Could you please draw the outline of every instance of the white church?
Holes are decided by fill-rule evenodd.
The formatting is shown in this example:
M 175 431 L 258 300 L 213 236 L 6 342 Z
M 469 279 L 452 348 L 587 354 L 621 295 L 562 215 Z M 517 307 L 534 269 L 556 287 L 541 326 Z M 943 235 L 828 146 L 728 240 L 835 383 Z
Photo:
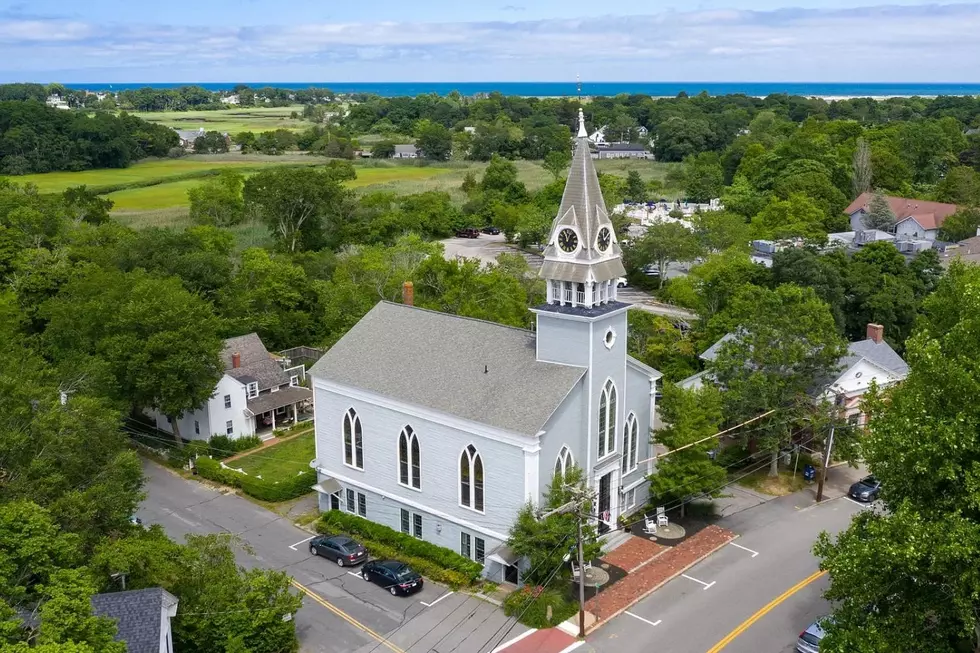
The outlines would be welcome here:
M 615 527 L 617 517 L 645 504 L 649 476 L 654 470 L 650 437 L 659 372 L 627 355 L 627 304 L 617 301 L 616 279 L 624 275 L 620 248 L 605 207 L 580 113 L 580 130 L 563 198 L 548 241 L 540 274 L 547 282 L 547 303 L 533 308 L 537 328 L 533 331 L 412 307 L 410 292 L 403 304 L 380 302 L 310 369 L 315 406 L 316 458 L 320 510 L 344 510 L 458 552 L 484 565 L 487 578 L 517 583 L 520 565 L 504 544 L 518 511 L 529 500 L 537 505 L 554 474 L 574 465 L 581 467 L 597 494 L 597 515 L 601 533 Z

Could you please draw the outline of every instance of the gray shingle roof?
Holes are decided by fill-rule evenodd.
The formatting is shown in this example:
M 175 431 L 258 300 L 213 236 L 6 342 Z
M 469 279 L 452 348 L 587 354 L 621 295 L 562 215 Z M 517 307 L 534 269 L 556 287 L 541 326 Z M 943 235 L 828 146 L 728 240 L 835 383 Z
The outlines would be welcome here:
M 261 394 L 257 397 L 253 398 L 247 400 L 247 407 L 253 414 L 258 415 L 285 406 L 311 399 L 313 394 L 309 389 L 299 386 L 288 387 L 278 391 Z
M 582 283 L 587 283 L 590 270 L 596 281 L 607 281 L 626 275 L 621 259 L 621 249 L 615 238 L 613 226 L 608 216 L 590 151 L 587 137 L 580 136 L 577 140 L 576 147 L 558 212 L 551 229 L 549 241 L 543 253 L 544 259 L 539 274 L 540 278 Z M 557 248 L 556 236 L 562 227 L 573 227 L 581 240 L 577 251 L 571 256 L 562 255 Z M 597 248 L 597 235 L 602 227 L 607 227 L 613 235 L 611 244 L 605 253 Z
M 251 333 L 246 335 L 227 339 L 224 344 L 224 348 L 221 355 L 225 368 L 225 373 L 246 384 L 250 382 L 257 382 L 260 391 L 271 387 L 289 383 L 289 378 L 280 365 L 270 354 L 256 333 Z M 240 354 L 240 365 L 237 369 L 233 367 L 232 356 L 236 352 Z
M 728 342 L 734 339 L 735 335 L 731 333 L 726 334 L 701 354 L 700 358 L 705 361 L 713 362 L 718 356 L 723 345 Z
M 892 348 L 886 341 L 878 343 L 871 339 L 866 340 L 850 343 L 848 347 L 848 354 L 840 359 L 841 372 L 845 371 L 863 358 L 868 360 L 874 364 L 901 376 L 907 375 L 909 371 L 908 365 Z
M 112 618 L 117 621 L 117 631 L 116 640 L 126 642 L 128 653 L 160 653 L 162 614 L 163 609 L 176 605 L 178 599 L 162 588 L 144 589 L 94 595 L 91 599 L 93 611 L 96 615 Z
M 530 331 L 388 302 L 380 302 L 310 369 L 310 374 L 317 378 L 373 392 L 394 399 L 503 429 L 529 435 L 537 434 L 585 372 L 585 368 L 536 361 L 535 335 Z

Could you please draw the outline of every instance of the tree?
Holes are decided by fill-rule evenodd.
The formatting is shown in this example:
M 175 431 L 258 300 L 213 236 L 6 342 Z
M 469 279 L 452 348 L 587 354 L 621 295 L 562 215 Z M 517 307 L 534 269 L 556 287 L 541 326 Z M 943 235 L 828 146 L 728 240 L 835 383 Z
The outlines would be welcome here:
M 301 168 L 274 168 L 251 176 L 245 183 L 243 193 L 246 209 L 254 211 L 268 227 L 278 241 L 279 246 L 289 252 L 319 249 L 330 241 L 330 237 L 324 233 L 325 224 L 341 220 L 345 214 L 350 197 L 350 191 L 343 187 L 330 170 L 320 170 Z
M 692 224 L 702 246 L 707 252 L 718 252 L 733 248 L 747 251 L 751 237 L 751 228 L 743 216 L 725 210 L 720 211 L 703 211 L 694 213 L 690 218 Z
M 581 492 L 586 489 L 584 474 L 580 468 L 573 466 L 562 474 L 556 472 L 544 495 L 541 510 L 536 510 L 530 502 L 520 510 L 509 532 L 507 545 L 518 557 L 527 557 L 530 566 L 524 577 L 526 583 L 545 585 L 568 577 L 568 568 L 564 560 L 565 556 L 575 555 L 579 517 L 575 512 L 552 515 L 544 519 L 539 519 L 539 514 L 558 508 L 574 498 L 573 490 Z M 602 554 L 594 522 L 585 519 L 583 527 L 584 560 L 591 560 Z M 583 509 L 587 515 L 591 509 L 588 503 Z M 565 570 L 556 576 L 554 570 Z
M 718 439 L 709 437 L 719 432 L 722 419 L 722 404 L 720 391 L 710 384 L 698 390 L 686 390 L 667 382 L 663 389 L 663 397 L 660 407 L 663 426 L 653 432 L 653 441 L 666 447 L 669 451 L 659 458 L 656 472 L 650 478 L 650 493 L 659 504 L 681 502 L 681 516 L 690 497 L 717 497 L 727 480 L 727 472 L 709 456 L 709 451 L 718 447 Z
M 104 224 L 110 220 L 109 214 L 113 206 L 113 201 L 88 190 L 85 185 L 67 188 L 62 194 L 63 204 L 73 223 L 78 224 L 82 222 L 95 225 Z
M 178 423 L 181 415 L 195 409 L 212 396 L 223 369 L 219 356 L 223 344 L 218 335 L 218 322 L 206 301 L 186 291 L 177 278 L 157 278 L 138 270 L 128 274 L 91 269 L 69 282 L 44 310 L 50 321 L 43 337 L 55 359 L 63 361 L 86 355 L 103 362 L 116 383 L 116 397 L 132 406 L 156 409 L 171 419 L 175 439 L 181 443 Z
M 821 244 L 826 241 L 825 213 L 810 199 L 806 195 L 795 193 L 784 200 L 773 198 L 765 208 L 751 220 L 757 238 L 776 240 L 798 237 Z
M 832 582 L 826 596 L 835 603 L 834 614 L 820 647 L 832 653 L 891 650 L 948 652 L 980 649 L 980 580 L 974 560 L 980 544 L 980 514 L 972 479 L 980 459 L 976 445 L 980 415 L 976 402 L 970 401 L 980 383 L 976 362 L 980 356 L 980 340 L 974 336 L 980 326 L 980 269 L 953 263 L 934 294 L 923 303 L 921 326 L 905 345 L 911 372 L 899 387 L 872 391 L 864 397 L 869 420 L 862 450 L 871 471 L 882 481 L 884 510 L 864 511 L 835 539 L 823 533 L 814 548 Z
M 372 157 L 376 159 L 388 159 L 393 157 L 395 153 L 395 143 L 388 141 L 379 141 L 372 147 L 371 152 Z
M 420 128 L 417 134 L 416 144 L 420 156 L 426 159 L 436 161 L 444 161 L 449 159 L 452 152 L 452 133 L 443 125 L 436 123 L 428 123 Z
M 645 202 L 647 199 L 647 188 L 638 171 L 634 170 L 630 170 L 627 175 L 625 191 L 626 199 L 633 202 Z
M 811 249 L 805 248 L 787 248 L 773 254 L 772 277 L 772 284 L 777 285 L 789 283 L 802 287 L 811 287 L 820 299 L 827 303 L 840 330 L 844 331 L 847 291 L 845 273 L 836 257 L 824 256 Z
M 698 203 L 706 203 L 713 199 L 719 198 L 724 188 L 724 172 L 718 156 L 713 153 L 701 153 L 694 157 L 688 158 L 685 163 L 685 189 L 689 200 Z
M 674 262 L 690 261 L 701 255 L 701 248 L 696 235 L 688 228 L 677 222 L 663 222 L 659 221 L 650 225 L 638 245 L 642 257 L 656 265 L 659 273 L 659 287 L 663 286 L 669 263 Z
M 958 242 L 972 237 L 978 235 L 978 228 L 980 228 L 980 208 L 974 207 L 964 207 L 959 209 L 954 213 L 947 217 L 940 228 L 939 236 L 943 241 L 952 242 Z
M 869 229 L 877 229 L 885 231 L 891 230 L 895 225 L 896 221 L 896 217 L 887 200 L 881 193 L 875 193 L 869 203 L 868 212 L 862 217 L 862 221 L 865 227 Z
M 630 355 L 662 372 L 667 381 L 679 381 L 697 372 L 699 367 L 693 341 L 688 332 L 669 318 L 644 311 L 631 311 L 628 315 L 629 326 L 627 346 Z
M 788 440 L 787 414 L 791 415 L 798 406 L 808 403 L 807 394 L 815 380 L 830 377 L 846 349 L 828 306 L 811 289 L 785 284 L 771 290 L 750 285 L 744 286 L 732 300 L 724 312 L 714 317 L 709 324 L 709 332 L 730 334 L 729 339 L 723 343 L 715 360 L 709 363 L 709 369 L 725 391 L 723 398 L 726 421 L 740 422 L 771 410 L 781 410 L 782 414 L 762 427 L 755 438 L 761 449 L 771 452 L 770 475 L 776 477 L 779 447 Z
M 198 224 L 226 227 L 239 224 L 245 219 L 245 206 L 242 194 L 245 181 L 244 175 L 233 170 L 224 170 L 215 178 L 190 189 L 188 193 L 190 204 L 190 218 Z
M 553 150 L 546 154 L 542 163 L 542 167 L 546 170 L 551 173 L 556 181 L 567 173 L 571 160 L 571 153 L 566 150 Z
M 295 615 L 302 603 L 301 597 L 292 590 L 289 577 L 283 572 L 258 568 L 247 570 L 237 565 L 232 545 L 238 543 L 231 535 L 188 536 L 184 546 L 169 540 L 158 525 L 117 540 L 107 540 L 94 555 L 90 564 L 95 576 L 109 583 L 111 574 L 121 572 L 127 573 L 127 587 L 134 589 L 161 587 L 179 597 L 181 618 L 173 621 L 174 649 L 191 653 L 206 653 L 216 651 L 250 651 L 254 653 L 277 653 L 296 650 L 295 622 L 285 617 Z
M 859 138 L 857 141 L 855 151 L 852 160 L 852 197 L 855 198 L 862 194 L 870 190 L 873 176 L 871 153 L 870 147 L 865 139 Z
M 938 201 L 962 205 L 975 206 L 980 205 L 980 172 L 966 166 L 959 166 L 951 169 L 936 186 L 935 196 Z
M 229 151 L 228 139 L 226 136 L 216 131 L 208 131 L 194 140 L 193 147 L 195 153 L 206 154 L 224 153 Z

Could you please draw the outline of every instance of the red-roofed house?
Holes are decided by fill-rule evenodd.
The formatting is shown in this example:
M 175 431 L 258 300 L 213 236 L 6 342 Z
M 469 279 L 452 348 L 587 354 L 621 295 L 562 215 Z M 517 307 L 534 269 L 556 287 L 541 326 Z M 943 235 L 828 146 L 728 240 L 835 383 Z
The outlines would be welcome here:
M 902 238 L 936 240 L 939 229 L 946 218 L 957 211 L 958 205 L 898 197 L 884 196 L 897 219 L 894 233 L 897 238 Z M 852 231 L 862 231 L 867 229 L 863 222 L 863 218 L 869 211 L 869 206 L 873 193 L 863 193 L 845 209 L 845 213 L 850 216 Z

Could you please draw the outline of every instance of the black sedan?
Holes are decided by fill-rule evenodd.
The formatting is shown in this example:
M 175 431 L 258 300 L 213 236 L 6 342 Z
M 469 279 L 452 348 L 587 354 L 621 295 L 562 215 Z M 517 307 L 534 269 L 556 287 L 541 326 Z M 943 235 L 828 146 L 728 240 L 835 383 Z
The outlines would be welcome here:
M 407 565 L 398 561 L 388 560 L 373 560 L 368 562 L 362 567 L 361 574 L 364 580 L 373 582 L 385 588 L 394 596 L 401 594 L 406 596 L 422 589 L 424 581 L 421 576 Z
M 848 494 L 852 498 L 861 502 L 870 502 L 874 501 L 879 497 L 881 482 L 873 476 L 868 476 L 851 485 Z
M 500 229 L 494 226 L 487 226 L 482 229 L 482 232 L 489 235 L 497 235 L 500 233 Z
M 310 553 L 336 561 L 338 566 L 355 565 L 367 559 L 367 551 L 364 546 L 346 536 L 317 536 L 310 541 Z

